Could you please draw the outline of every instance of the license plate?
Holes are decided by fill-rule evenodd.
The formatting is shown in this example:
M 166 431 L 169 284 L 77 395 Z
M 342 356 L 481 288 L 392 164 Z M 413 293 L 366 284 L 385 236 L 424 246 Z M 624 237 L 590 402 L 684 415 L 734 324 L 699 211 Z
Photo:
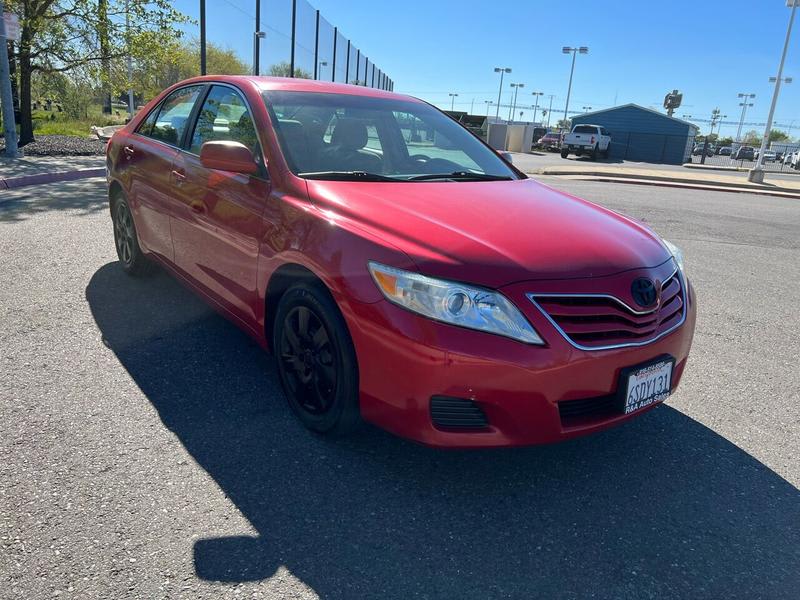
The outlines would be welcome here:
M 671 394 L 672 373 L 675 360 L 670 359 L 657 362 L 629 371 L 627 376 L 625 402 L 625 415 L 667 398 Z

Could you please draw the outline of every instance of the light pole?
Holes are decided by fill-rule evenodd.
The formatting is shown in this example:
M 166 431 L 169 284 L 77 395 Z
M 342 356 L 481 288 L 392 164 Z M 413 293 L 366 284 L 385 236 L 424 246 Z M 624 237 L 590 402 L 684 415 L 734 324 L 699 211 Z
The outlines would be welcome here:
M 568 47 L 566 46 L 562 48 L 562 54 L 572 54 L 572 62 L 568 87 L 568 92 L 565 105 L 564 117 L 564 121 L 566 121 L 568 117 L 568 111 L 575 65 L 576 56 L 578 53 L 583 54 L 588 54 L 589 48 L 584 46 L 578 47 Z
M 511 73 L 512 69 L 508 67 L 495 67 L 494 70 L 495 73 L 500 73 L 500 85 L 498 95 L 496 114 L 496 121 L 499 121 L 499 112 L 501 100 L 502 88 L 503 82 L 503 78 L 505 73 Z
M 7 50 L 7 34 L 5 26 L 3 7 L 3 0 L 0 0 L 0 104 L 2 104 L 2 111 L 5 146 L 5 156 L 9 158 L 16 158 L 18 155 L 18 148 L 13 107 L 11 81 Z
M 550 116 L 552 113 L 552 105 L 555 94 L 550 94 L 549 97 L 549 105 L 547 115 L 547 126 L 549 129 L 550 125 Z
M 762 183 L 764 178 L 763 165 L 763 159 L 767 144 L 768 144 L 773 120 L 782 82 L 791 83 L 791 78 L 783 78 L 783 71 L 786 57 L 791 37 L 791 33 L 797 7 L 800 6 L 800 0 L 787 0 L 787 7 L 791 7 L 791 11 L 782 54 L 780 61 L 777 75 L 774 79 L 775 85 L 773 96 L 766 124 L 758 159 L 756 164 L 747 177 L 750 182 Z
M 543 92 L 532 92 L 532 95 L 535 96 L 535 102 L 533 119 L 533 123 L 535 126 L 536 121 L 536 117 L 538 110 L 538 106 L 540 97 L 543 95 Z
M 451 111 L 455 110 L 454 109 L 454 101 L 456 96 L 457 98 L 458 94 L 459 93 L 449 93 L 449 95 L 451 98 Z
M 488 119 L 489 110 L 490 106 L 492 103 L 493 102 L 489 100 L 485 100 L 486 108 L 486 118 Z
M 582 109 L 586 112 L 588 112 L 592 110 L 592 107 L 590 106 L 583 106 Z
M 328 64 L 327 60 L 320 60 L 318 64 L 318 79 L 322 81 L 322 69 L 323 67 L 328 65 Z
M 509 122 L 513 122 L 513 116 L 516 111 L 516 106 L 517 96 L 519 89 L 524 87 L 524 83 L 511 83 L 510 87 L 514 88 L 514 93 L 513 102 L 509 112 Z
M 258 62 L 259 56 L 259 41 L 266 37 L 266 32 L 260 31 L 255 31 L 254 34 L 253 57 L 253 75 L 259 76 L 259 66 Z
M 753 103 L 748 101 L 752 98 L 756 98 L 756 94 L 746 93 L 739 93 L 738 97 L 744 100 L 738 104 L 743 107 L 737 132 L 737 142 L 741 140 L 741 132 L 746 113 L 747 108 L 753 106 Z
M 719 113 L 719 109 L 717 109 L 717 136 L 719 137 L 721 134 L 721 130 L 722 120 L 728 118 L 728 116 L 726 115 L 720 115 Z M 713 135 L 713 125 L 712 128 L 711 134 Z

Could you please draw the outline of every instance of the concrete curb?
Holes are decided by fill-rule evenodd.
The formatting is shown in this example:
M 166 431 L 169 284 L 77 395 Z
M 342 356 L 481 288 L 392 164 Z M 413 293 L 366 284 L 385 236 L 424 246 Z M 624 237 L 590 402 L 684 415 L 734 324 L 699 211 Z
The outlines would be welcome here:
M 70 181 L 88 178 L 105 176 L 106 172 L 106 168 L 95 168 L 93 169 L 84 169 L 62 172 L 46 173 L 15 177 L 11 178 L 0 178 L 0 190 L 9 189 L 14 189 L 22 187 L 64 181 Z
M 600 181 L 631 183 L 641 183 L 651 185 L 663 185 L 667 187 L 680 187 L 711 190 L 712 191 L 724 191 L 795 198 L 800 198 L 800 190 L 793 188 L 784 188 L 777 186 L 771 186 L 765 187 L 740 185 L 733 183 L 671 177 L 650 176 L 629 174 L 616 174 L 600 171 L 579 171 L 569 172 L 545 168 L 530 174 L 537 175 L 588 177 Z
M 788 192 L 773 190 L 767 190 L 738 187 L 721 187 L 702 182 L 692 183 L 685 183 L 676 181 L 606 176 L 592 176 L 573 174 L 564 174 L 558 176 L 580 180 L 654 186 L 665 187 L 735 193 L 746 193 L 794 199 L 800 199 L 800 191 Z

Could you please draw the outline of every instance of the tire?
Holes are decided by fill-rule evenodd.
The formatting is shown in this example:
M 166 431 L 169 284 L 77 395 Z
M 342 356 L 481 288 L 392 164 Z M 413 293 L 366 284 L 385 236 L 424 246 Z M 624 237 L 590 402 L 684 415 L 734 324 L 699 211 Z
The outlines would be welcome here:
M 610 146 L 609 144 L 603 152 L 602 150 L 602 157 L 603 159 L 607 159 L 609 158 Z
M 568 157 L 569 153 L 570 152 L 566 149 L 561 149 L 561 150 L 560 154 L 562 159 L 566 159 Z
M 280 378 L 290 408 L 303 425 L 314 432 L 336 436 L 345 435 L 357 429 L 362 423 L 359 407 L 359 383 L 357 361 L 352 341 L 341 313 L 327 290 L 321 284 L 299 283 L 284 293 L 277 308 L 272 345 L 277 361 Z
M 595 161 L 597 160 L 598 154 L 599 152 L 598 145 L 595 145 L 591 151 L 589 155 L 590 160 Z
M 132 214 L 126 199 L 120 196 L 112 200 L 112 217 L 115 246 L 120 263 L 124 271 L 131 276 L 142 276 L 151 272 L 152 264 L 143 253 L 139 245 L 138 236 Z

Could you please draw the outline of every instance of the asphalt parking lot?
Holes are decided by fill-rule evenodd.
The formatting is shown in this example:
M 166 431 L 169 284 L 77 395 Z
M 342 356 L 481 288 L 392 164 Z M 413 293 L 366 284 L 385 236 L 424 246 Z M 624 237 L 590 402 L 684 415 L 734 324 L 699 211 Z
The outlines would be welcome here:
M 4 598 L 516 598 L 796 598 L 800 583 L 800 326 L 796 298 L 800 296 L 800 202 L 780 198 L 543 178 L 544 182 L 644 220 L 685 250 L 689 275 L 697 288 L 699 313 L 695 344 L 681 389 L 663 405 L 625 426 L 562 445 L 478 452 L 435 451 L 369 428 L 349 439 L 332 441 L 311 435 L 294 421 L 285 405 L 271 357 L 164 273 L 140 281 L 126 277 L 116 263 L 102 180 L 76 181 L 0 192 L 0 595 Z

